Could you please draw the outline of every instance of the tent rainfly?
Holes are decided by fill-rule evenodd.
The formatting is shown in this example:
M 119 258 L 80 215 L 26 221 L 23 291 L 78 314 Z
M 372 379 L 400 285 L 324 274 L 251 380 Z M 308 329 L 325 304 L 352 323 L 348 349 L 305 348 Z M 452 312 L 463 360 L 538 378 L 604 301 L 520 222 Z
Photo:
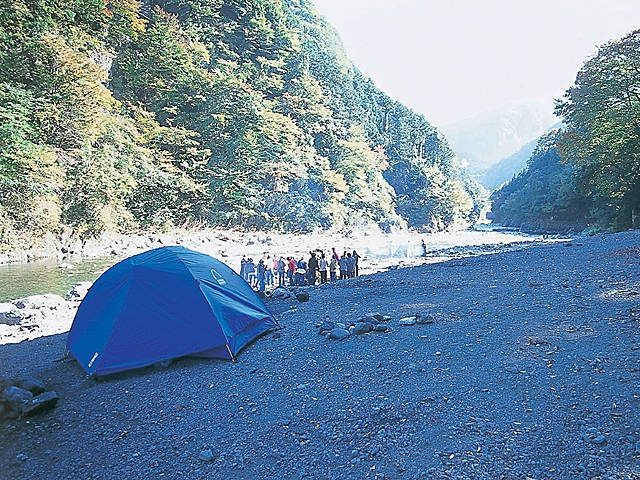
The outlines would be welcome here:
M 148 251 L 125 259 L 104 272 L 92 286 L 77 310 L 67 341 L 67 350 L 89 374 L 99 376 L 137 368 L 180 357 L 191 355 L 234 360 L 239 350 L 264 333 L 279 326 L 262 301 L 245 281 L 226 265 L 210 256 L 179 246 L 169 246 Z

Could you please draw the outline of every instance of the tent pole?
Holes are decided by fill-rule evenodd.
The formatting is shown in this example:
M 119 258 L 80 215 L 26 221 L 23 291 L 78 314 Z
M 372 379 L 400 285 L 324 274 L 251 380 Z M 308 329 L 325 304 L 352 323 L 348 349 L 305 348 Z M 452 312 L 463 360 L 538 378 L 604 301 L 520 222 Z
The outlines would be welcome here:
M 232 362 L 236 363 L 236 360 L 233 354 L 232 353 L 228 343 L 225 345 L 231 358 Z

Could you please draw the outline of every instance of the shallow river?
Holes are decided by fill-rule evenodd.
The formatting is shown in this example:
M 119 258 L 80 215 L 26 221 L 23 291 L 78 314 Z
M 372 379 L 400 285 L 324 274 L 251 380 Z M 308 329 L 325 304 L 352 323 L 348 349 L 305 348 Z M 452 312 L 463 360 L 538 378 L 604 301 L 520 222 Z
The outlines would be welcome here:
M 423 262 L 421 240 L 425 240 L 430 256 L 430 261 L 446 260 L 452 252 L 436 253 L 448 249 L 454 249 L 462 253 L 490 253 L 491 249 L 479 251 L 478 247 L 489 245 L 506 245 L 518 242 L 539 240 L 539 238 L 516 233 L 477 229 L 468 231 L 420 235 L 407 233 L 403 234 L 357 236 L 348 240 L 350 250 L 355 249 L 362 255 L 361 270 L 365 274 L 386 269 L 391 265 L 409 265 Z M 64 295 L 72 285 L 81 281 L 93 281 L 107 268 L 120 259 L 113 257 L 69 260 L 72 268 L 61 268 L 59 262 L 54 260 L 20 264 L 0 265 L 0 302 L 35 294 L 50 293 Z M 251 251 L 251 247 L 245 247 L 235 255 L 231 255 L 222 259 L 237 270 L 241 254 L 254 255 L 257 259 L 261 253 Z M 340 254 L 343 247 L 339 244 L 347 241 L 341 239 L 336 246 Z M 287 256 L 287 252 L 273 252 L 279 254 Z M 206 245 L 202 250 L 206 251 Z

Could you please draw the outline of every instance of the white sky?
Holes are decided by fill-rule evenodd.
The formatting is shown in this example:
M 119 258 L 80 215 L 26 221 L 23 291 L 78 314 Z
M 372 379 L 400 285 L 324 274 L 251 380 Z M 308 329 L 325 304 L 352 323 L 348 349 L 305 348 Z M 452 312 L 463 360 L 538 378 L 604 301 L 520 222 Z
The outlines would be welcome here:
M 387 93 L 419 112 L 423 113 L 434 123 L 441 126 L 489 110 L 499 109 L 509 104 L 544 102 L 552 110 L 552 101 L 571 85 L 583 61 L 595 53 L 597 46 L 640 27 L 640 0 L 313 0 L 319 10 L 338 30 L 350 58 Z

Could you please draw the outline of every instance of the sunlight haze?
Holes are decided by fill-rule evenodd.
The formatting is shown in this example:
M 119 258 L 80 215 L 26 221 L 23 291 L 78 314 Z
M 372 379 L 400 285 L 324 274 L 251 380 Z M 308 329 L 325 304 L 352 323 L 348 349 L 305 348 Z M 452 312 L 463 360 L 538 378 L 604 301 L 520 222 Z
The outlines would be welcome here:
M 554 101 L 573 81 L 578 70 L 587 57 L 594 55 L 599 44 L 618 38 L 640 26 L 640 3 L 636 0 L 543 0 L 536 2 L 493 0 L 479 2 L 474 0 L 425 1 L 415 0 L 314 0 L 318 9 L 339 32 L 349 56 L 359 68 L 373 79 L 380 88 L 420 113 L 440 127 L 489 110 L 495 110 L 522 103 L 542 105 L 551 112 Z

